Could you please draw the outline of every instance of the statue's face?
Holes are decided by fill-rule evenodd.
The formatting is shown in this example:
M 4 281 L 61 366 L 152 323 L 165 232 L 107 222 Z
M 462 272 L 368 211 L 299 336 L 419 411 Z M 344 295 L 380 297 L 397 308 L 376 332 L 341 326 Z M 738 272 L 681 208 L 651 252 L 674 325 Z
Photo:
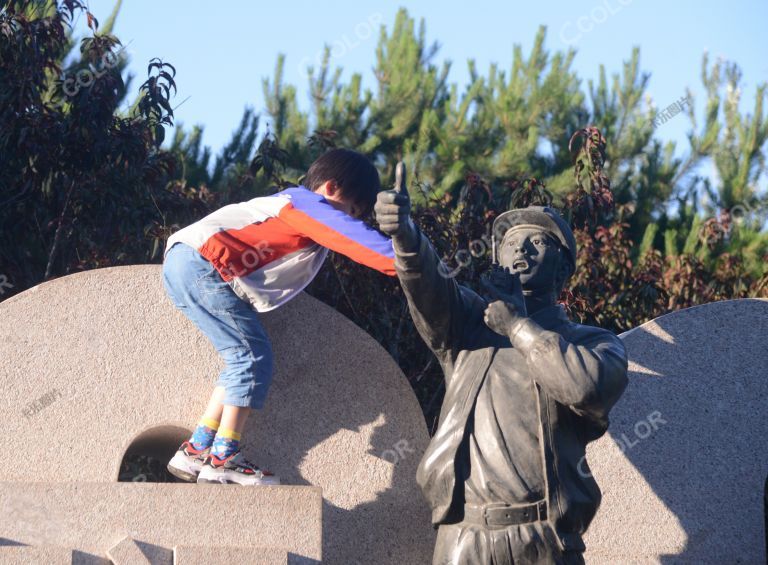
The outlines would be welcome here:
M 520 273 L 520 279 L 523 289 L 528 290 L 551 287 L 561 284 L 568 272 L 563 267 L 565 261 L 561 254 L 559 243 L 545 231 L 537 228 L 519 228 L 508 231 L 502 241 L 498 251 L 498 259 L 501 266 Z

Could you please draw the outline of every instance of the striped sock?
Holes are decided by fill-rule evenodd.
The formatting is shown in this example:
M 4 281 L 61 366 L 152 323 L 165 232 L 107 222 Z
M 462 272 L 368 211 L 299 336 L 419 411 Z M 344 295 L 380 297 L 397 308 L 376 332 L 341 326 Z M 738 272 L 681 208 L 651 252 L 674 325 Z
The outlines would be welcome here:
M 222 428 L 217 431 L 211 450 L 211 454 L 216 456 L 220 459 L 226 458 L 238 451 L 240 443 L 241 434 L 233 430 Z
M 202 450 L 211 446 L 213 442 L 219 427 L 219 422 L 215 420 L 206 417 L 202 417 L 192 435 L 189 441 L 196 450 Z

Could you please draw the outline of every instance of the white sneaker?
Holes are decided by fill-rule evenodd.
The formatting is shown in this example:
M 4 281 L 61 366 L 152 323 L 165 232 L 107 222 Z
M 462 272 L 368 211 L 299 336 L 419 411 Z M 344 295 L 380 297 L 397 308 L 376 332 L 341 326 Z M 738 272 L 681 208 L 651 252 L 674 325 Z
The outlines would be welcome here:
M 168 471 L 179 479 L 190 482 L 196 482 L 205 460 L 210 452 L 210 448 L 206 448 L 202 450 L 196 450 L 189 441 L 185 441 L 181 445 L 167 466 Z
M 255 485 L 280 485 L 280 479 L 272 473 L 261 469 L 246 459 L 239 450 L 228 457 L 223 459 L 211 454 L 206 458 L 197 478 L 197 483 L 209 483 Z

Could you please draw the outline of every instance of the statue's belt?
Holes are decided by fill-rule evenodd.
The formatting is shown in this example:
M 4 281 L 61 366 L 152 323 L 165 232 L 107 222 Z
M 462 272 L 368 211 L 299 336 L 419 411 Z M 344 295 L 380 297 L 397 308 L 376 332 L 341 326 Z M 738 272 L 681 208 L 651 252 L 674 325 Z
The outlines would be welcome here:
M 482 505 L 464 504 L 464 521 L 489 526 L 503 526 L 514 525 L 547 520 L 547 507 L 545 499 L 534 503 L 523 505 L 510 505 L 502 503 L 491 503 Z

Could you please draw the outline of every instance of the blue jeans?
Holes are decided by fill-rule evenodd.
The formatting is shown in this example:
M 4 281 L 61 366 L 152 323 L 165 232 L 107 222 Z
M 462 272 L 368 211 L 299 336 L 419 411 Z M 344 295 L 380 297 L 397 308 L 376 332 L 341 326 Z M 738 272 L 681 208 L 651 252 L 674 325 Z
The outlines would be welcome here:
M 271 343 L 255 311 L 250 304 L 239 298 L 210 262 L 191 246 L 177 242 L 167 252 L 163 266 L 163 278 L 164 286 L 172 302 L 207 336 L 226 364 L 215 386 L 225 387 L 226 393 L 222 403 L 226 405 L 255 408 L 262 408 L 272 379 L 273 361 Z

